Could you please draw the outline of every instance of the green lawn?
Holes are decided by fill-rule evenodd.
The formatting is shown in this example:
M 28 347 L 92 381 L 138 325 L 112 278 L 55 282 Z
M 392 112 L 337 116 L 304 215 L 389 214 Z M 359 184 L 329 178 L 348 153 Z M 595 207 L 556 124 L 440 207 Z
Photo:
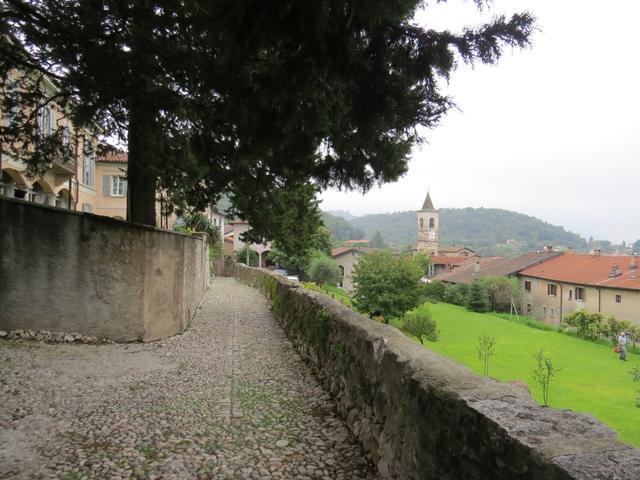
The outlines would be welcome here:
M 431 305 L 433 317 L 437 322 L 440 335 L 437 342 L 425 342 L 425 346 L 443 355 L 463 363 L 477 373 L 482 374 L 482 365 L 477 355 L 476 348 L 479 336 L 485 331 L 496 336 L 496 354 L 491 360 L 489 375 L 500 380 L 520 380 L 529 384 L 534 398 L 541 403 L 542 395 L 540 386 L 535 383 L 531 371 L 535 363 L 534 354 L 541 348 L 550 353 L 555 367 L 560 368 L 550 387 L 549 406 L 591 413 L 619 433 L 622 440 L 640 448 L 640 409 L 634 405 L 640 384 L 632 383 L 629 372 L 634 365 L 640 365 L 640 355 L 629 354 L 627 362 L 621 362 L 611 348 L 556 332 L 536 329 L 489 314 L 478 314 L 457 306 L 444 303 Z M 399 326 L 399 321 L 392 321 L 394 325 Z

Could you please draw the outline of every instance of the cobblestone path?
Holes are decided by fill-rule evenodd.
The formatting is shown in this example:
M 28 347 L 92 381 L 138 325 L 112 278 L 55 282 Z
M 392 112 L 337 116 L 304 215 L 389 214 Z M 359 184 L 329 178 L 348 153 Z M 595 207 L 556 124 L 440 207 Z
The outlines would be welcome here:
M 230 279 L 215 279 L 190 329 L 183 335 L 150 344 L 104 345 L 47 344 L 25 341 L 0 341 L 0 478 L 117 479 L 121 478 L 170 479 L 265 479 L 272 478 L 327 479 L 377 478 L 342 421 L 335 416 L 333 403 L 292 348 L 259 293 Z

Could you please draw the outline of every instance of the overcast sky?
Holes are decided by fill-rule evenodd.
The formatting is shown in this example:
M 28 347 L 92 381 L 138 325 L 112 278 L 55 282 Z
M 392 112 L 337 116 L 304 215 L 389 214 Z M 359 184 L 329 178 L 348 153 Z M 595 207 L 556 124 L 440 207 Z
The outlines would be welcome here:
M 528 10 L 538 18 L 538 31 L 529 50 L 508 50 L 496 66 L 477 65 L 474 69 L 461 65 L 453 75 L 447 90 L 461 109 L 449 113 L 439 127 L 425 132 L 428 143 L 414 150 L 408 174 L 396 183 L 366 193 L 323 192 L 321 208 L 325 210 L 345 209 L 357 215 L 419 209 L 429 188 L 436 208 L 455 207 L 496 207 L 529 214 L 587 237 L 632 242 L 640 238 L 640 71 L 639 34 L 640 2 L 636 0 L 496 0 L 490 14 Z M 419 22 L 435 29 L 444 26 L 457 31 L 462 25 L 475 24 L 481 18 L 471 1 L 450 0 L 446 4 L 430 7 L 419 15 Z

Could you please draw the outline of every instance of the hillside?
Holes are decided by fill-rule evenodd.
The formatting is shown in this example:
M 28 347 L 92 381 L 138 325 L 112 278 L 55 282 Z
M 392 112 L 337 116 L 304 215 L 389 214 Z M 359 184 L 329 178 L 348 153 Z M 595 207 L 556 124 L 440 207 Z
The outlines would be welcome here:
M 586 241 L 578 235 L 567 231 L 562 227 L 552 225 L 534 217 L 501 209 L 466 208 L 462 209 L 439 209 L 441 244 L 463 244 L 475 249 L 482 255 L 514 255 L 528 249 L 536 249 L 548 244 L 569 246 L 579 250 L 586 249 Z M 373 214 L 352 218 L 349 222 L 342 220 L 354 228 L 363 230 L 370 240 L 378 229 L 386 242 L 391 245 L 402 246 L 415 244 L 417 235 L 416 212 L 407 211 L 384 214 Z M 526 245 L 514 248 L 497 245 L 505 243 L 509 239 L 527 241 Z M 341 231 L 349 231 L 340 221 Z M 331 225 L 326 226 L 333 231 Z
M 322 212 L 322 219 L 324 224 L 331 232 L 332 236 L 332 240 L 334 243 L 346 240 L 359 239 L 364 238 L 366 234 L 364 230 L 356 227 L 342 217 L 333 215 L 333 214 L 326 212 Z M 356 218 L 352 216 L 351 218 Z

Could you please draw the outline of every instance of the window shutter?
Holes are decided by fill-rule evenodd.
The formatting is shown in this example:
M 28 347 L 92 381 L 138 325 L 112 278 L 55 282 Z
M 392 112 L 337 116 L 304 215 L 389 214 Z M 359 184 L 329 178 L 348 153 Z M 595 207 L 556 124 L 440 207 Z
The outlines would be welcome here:
M 111 192 L 112 176 L 108 175 L 104 175 L 103 178 L 103 192 L 104 196 L 110 197 L 111 196 Z

